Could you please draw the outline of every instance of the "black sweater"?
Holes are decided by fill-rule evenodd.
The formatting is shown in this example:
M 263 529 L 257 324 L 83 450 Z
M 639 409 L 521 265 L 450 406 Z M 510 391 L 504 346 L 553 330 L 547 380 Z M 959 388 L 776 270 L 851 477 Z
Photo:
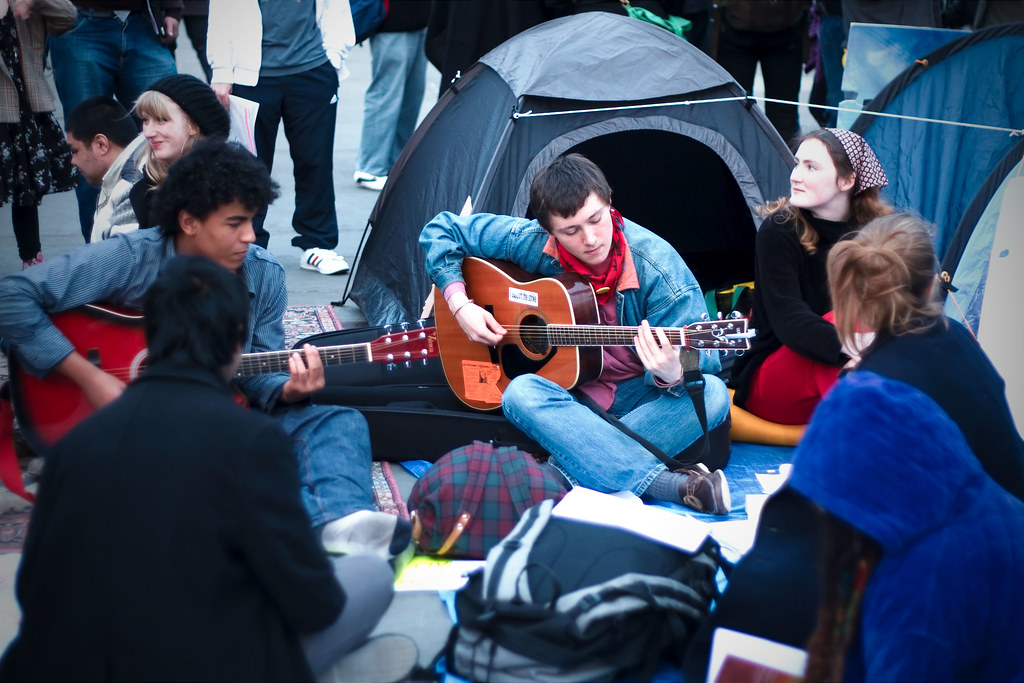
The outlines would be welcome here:
M 734 362 L 730 384 L 736 389 L 735 402 L 741 407 L 748 396 L 751 378 L 767 357 L 783 346 L 812 360 L 839 367 L 846 361 L 835 327 L 821 317 L 833 308 L 827 280 L 827 257 L 832 245 L 855 230 L 851 223 L 829 221 L 809 216 L 809 221 L 820 235 L 815 254 L 809 254 L 799 241 L 798 227 L 795 220 L 785 220 L 777 213 L 766 217 L 758 230 L 755 253 L 755 283 L 751 321 L 757 332 L 749 351 Z

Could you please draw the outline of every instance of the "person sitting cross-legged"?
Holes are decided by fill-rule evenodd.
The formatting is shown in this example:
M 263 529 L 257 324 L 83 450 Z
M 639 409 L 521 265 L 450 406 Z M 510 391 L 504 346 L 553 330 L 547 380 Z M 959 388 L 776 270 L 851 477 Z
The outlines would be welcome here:
M 598 406 L 684 465 L 672 472 L 650 450 L 578 400 L 569 390 L 532 372 L 513 377 L 500 398 L 505 417 L 550 453 L 550 463 L 572 483 L 603 492 L 626 491 L 655 500 L 683 504 L 703 512 L 726 515 L 730 507 L 729 488 L 721 469 L 728 462 L 729 396 L 724 382 L 715 375 L 721 368 L 717 355 L 701 353 L 699 363 L 704 383 L 703 399 L 708 435 L 705 443 L 701 421 L 684 381 L 679 349 L 671 344 L 664 328 L 679 328 L 708 315 L 699 284 L 679 255 L 663 238 L 619 215 L 611 205 L 611 189 L 601 169 L 581 154 L 568 154 L 552 161 L 538 172 L 530 186 L 530 207 L 537 220 L 489 214 L 460 216 L 444 211 L 429 222 L 420 234 L 428 274 L 443 294 L 456 321 L 471 341 L 489 345 L 499 344 L 509 331 L 486 309 L 469 298 L 462 270 L 464 256 L 506 260 L 540 277 L 569 272 L 580 275 L 594 287 L 601 325 L 636 327 L 631 346 L 604 346 L 601 376 L 578 388 Z M 700 445 L 710 446 L 702 456 Z

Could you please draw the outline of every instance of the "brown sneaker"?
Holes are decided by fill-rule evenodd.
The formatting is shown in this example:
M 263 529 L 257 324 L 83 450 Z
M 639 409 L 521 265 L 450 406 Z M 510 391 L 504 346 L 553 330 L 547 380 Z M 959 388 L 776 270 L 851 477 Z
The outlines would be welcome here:
M 693 468 L 681 469 L 678 473 L 687 475 L 686 481 L 680 485 L 679 494 L 683 504 L 700 512 L 718 515 L 724 515 L 730 513 L 731 503 L 730 490 L 724 473 L 720 470 L 710 473 L 704 465 L 699 464 Z

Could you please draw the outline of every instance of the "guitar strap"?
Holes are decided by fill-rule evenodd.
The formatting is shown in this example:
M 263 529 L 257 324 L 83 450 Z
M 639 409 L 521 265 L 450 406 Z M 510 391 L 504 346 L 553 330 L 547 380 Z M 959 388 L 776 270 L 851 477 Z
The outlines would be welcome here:
M 0 391 L 0 483 L 13 493 L 30 502 L 35 502 L 36 495 L 26 491 L 20 466 L 14 446 L 14 414 L 9 395 L 10 388 L 5 382 Z
M 699 448 L 695 444 L 685 449 L 689 453 L 696 452 L 696 457 L 691 464 L 685 464 L 667 454 L 644 437 L 637 433 L 605 410 L 578 388 L 572 392 L 577 399 L 614 426 L 644 446 L 672 471 L 675 471 L 689 467 L 694 463 L 705 461 L 710 448 L 706 412 L 703 395 L 705 382 L 699 367 L 699 350 L 682 348 L 679 355 L 683 366 L 682 381 L 692 402 L 702 430 Z

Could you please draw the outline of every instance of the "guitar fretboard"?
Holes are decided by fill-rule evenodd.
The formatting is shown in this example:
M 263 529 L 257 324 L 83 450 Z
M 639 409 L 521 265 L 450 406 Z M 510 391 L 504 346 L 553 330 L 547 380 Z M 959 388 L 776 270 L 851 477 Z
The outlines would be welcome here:
M 615 327 L 596 325 L 565 325 L 552 324 L 544 326 L 538 326 L 527 331 L 527 327 L 520 327 L 521 333 L 525 338 L 531 335 L 542 335 L 552 346 L 631 346 L 639 328 L 623 326 Z M 684 345 L 684 331 L 676 328 L 663 328 L 671 344 L 678 346 Z
M 257 375 L 284 372 L 289 372 L 288 361 L 292 354 L 299 352 L 298 350 L 252 353 L 243 355 L 237 371 L 235 377 L 247 377 Z M 319 348 L 318 352 L 322 362 L 326 366 L 368 362 L 371 360 L 371 343 Z

